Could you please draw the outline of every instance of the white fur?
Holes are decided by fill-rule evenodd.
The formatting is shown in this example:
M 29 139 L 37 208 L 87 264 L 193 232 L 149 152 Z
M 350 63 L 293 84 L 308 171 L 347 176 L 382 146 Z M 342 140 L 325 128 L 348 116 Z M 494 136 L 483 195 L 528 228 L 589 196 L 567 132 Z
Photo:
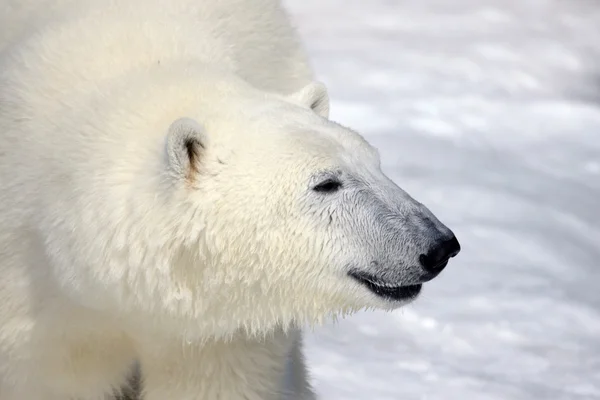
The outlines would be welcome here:
M 329 105 L 325 88 L 314 81 L 304 51 L 277 0 L 55 0 L 0 1 L 0 306 L 0 400 L 93 400 L 113 397 L 139 361 L 145 400 L 239 400 L 312 399 L 301 352 L 300 325 L 366 307 L 393 308 L 399 306 L 377 298 L 345 274 L 351 262 L 369 265 L 365 255 L 379 239 L 369 227 L 377 212 L 367 210 L 372 202 L 333 201 L 334 197 L 318 197 L 308 189 L 318 172 L 337 167 L 363 177 L 381 198 L 402 198 L 401 211 L 422 209 L 381 174 L 377 152 L 357 134 L 327 120 Z M 334 214 L 355 206 L 356 220 L 332 225 Z M 412 275 L 402 270 L 396 275 L 407 282 Z

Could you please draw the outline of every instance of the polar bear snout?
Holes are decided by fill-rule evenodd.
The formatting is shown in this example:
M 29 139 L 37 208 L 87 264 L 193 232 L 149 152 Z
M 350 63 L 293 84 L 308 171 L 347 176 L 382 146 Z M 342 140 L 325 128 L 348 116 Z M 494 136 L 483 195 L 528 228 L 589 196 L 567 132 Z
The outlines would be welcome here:
M 461 250 L 460 244 L 454 233 L 435 216 L 428 208 L 414 200 L 398 188 L 393 187 L 400 196 L 380 197 L 386 200 L 381 202 L 374 215 L 378 215 L 373 221 L 373 231 L 378 233 L 375 241 L 371 240 L 363 242 L 365 246 L 363 252 L 368 258 L 362 258 L 363 262 L 355 262 L 348 272 L 349 276 L 377 298 L 383 300 L 392 307 L 400 306 L 417 298 L 420 293 L 423 284 L 437 277 L 447 266 L 450 258 L 455 257 Z M 355 260 L 361 260 L 358 255 Z
M 437 276 L 447 265 L 450 258 L 455 257 L 460 251 L 461 247 L 455 235 L 452 233 L 450 238 L 443 237 L 440 239 L 436 240 L 427 253 L 419 255 L 419 261 L 421 266 L 427 275 L 425 279 L 430 280 Z

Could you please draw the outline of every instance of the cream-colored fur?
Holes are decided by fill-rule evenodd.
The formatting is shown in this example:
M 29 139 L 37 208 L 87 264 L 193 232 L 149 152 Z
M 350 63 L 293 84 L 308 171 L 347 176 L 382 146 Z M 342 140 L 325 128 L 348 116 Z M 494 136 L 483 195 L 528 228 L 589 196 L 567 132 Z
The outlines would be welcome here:
M 162 75 L 160 68 L 196 60 L 196 66 L 208 61 L 219 70 L 228 70 L 260 89 L 287 94 L 309 83 L 312 74 L 296 37 L 277 1 L 263 0 L 211 2 L 187 1 L 55 1 L 0 1 L 0 77 L 3 88 L 0 99 L 0 274 L 0 400 L 102 399 L 125 383 L 134 361 L 141 358 L 147 399 L 267 399 L 282 391 L 282 369 L 300 341 L 292 334 L 254 341 L 237 334 L 228 345 L 176 338 L 143 346 L 132 338 L 129 319 L 95 307 L 91 297 L 81 304 L 64 292 L 57 274 L 69 281 L 69 268 L 87 268 L 89 254 L 82 254 L 80 260 L 56 260 L 66 271 L 53 271 L 49 248 L 76 250 L 77 243 L 66 236 L 83 236 L 94 243 L 123 240 L 118 246 L 127 246 L 127 231 L 84 234 L 78 230 L 89 224 L 106 225 L 108 198 L 117 198 L 123 208 L 133 187 L 106 194 L 100 181 L 111 170 L 117 183 L 140 167 L 140 163 L 126 164 L 131 154 L 148 152 L 152 145 L 142 138 L 127 137 L 133 122 L 121 119 L 123 125 L 108 133 L 109 118 L 120 119 L 119 112 L 134 111 L 131 120 L 150 116 L 146 122 L 148 141 L 169 117 L 168 112 L 181 116 L 194 107 L 183 100 L 192 92 L 186 85 L 195 78 L 188 68 L 177 85 L 186 90 L 154 89 L 154 104 L 145 104 L 144 87 L 152 85 L 151 74 Z M 111 97 L 111 88 L 127 97 L 127 82 L 140 91 L 125 109 L 117 109 L 123 101 Z M 132 279 L 121 272 L 111 277 L 110 262 L 104 263 L 105 271 L 95 271 L 119 286 L 119 279 Z M 295 356 L 291 369 L 293 376 L 304 377 L 303 359 Z M 77 214 L 83 224 L 74 227 L 60 215 Z M 300 382 L 298 396 L 312 398 L 305 379 Z M 112 219 L 126 218 L 127 210 L 112 215 Z M 151 107 L 171 108 L 161 116 Z M 107 135 L 97 143 L 89 143 L 96 135 Z M 172 105 L 166 105 L 169 94 L 177 98 Z M 140 70 L 149 80 L 134 78 Z M 178 279 L 185 280 L 185 271 L 180 271 Z M 184 368 L 200 371 L 195 376 Z M 245 382 L 247 373 L 257 375 Z M 168 222 L 169 215 L 156 216 Z M 88 193 L 77 199 L 75 192 Z M 118 77 L 131 73 L 132 79 Z M 152 152 L 163 144 L 157 141 Z M 98 154 L 105 144 L 106 154 Z M 131 253 L 143 250 L 130 247 Z M 169 372 L 171 367 L 182 375 Z M 107 101 L 97 106 L 94 101 Z
M 279 332 L 275 338 L 249 339 L 237 334 L 226 343 L 209 346 L 210 338 L 198 342 L 178 338 L 149 344 L 148 349 L 132 339 L 129 318 L 93 306 L 95 298 L 79 302 L 65 293 L 57 275 L 69 280 L 69 268 L 87 268 L 89 253 L 76 260 L 56 260 L 66 271 L 53 271 L 50 250 L 54 245 L 58 254 L 65 245 L 73 250 L 78 245 L 66 236 L 81 234 L 93 242 L 127 240 L 128 232 L 106 232 L 109 237 L 78 232 L 89 223 L 102 225 L 108 211 L 102 197 L 119 198 L 122 207 L 135 187 L 118 189 L 112 194 L 103 192 L 101 179 L 110 169 L 118 182 L 141 165 L 116 165 L 137 151 L 136 139 L 125 135 L 134 129 L 123 125 L 110 133 L 102 129 L 111 125 L 104 117 L 119 118 L 119 98 L 111 99 L 111 88 L 126 95 L 128 78 L 118 79 L 121 75 L 141 73 L 163 75 L 156 67 L 189 61 L 208 62 L 219 70 L 229 70 L 257 88 L 287 94 L 309 83 L 311 75 L 305 56 L 286 17 L 276 1 L 264 0 L 209 2 L 187 1 L 168 2 L 148 1 L 55 1 L 0 1 L 0 53 L 2 93 L 0 99 L 0 274 L 0 391 L 0 400 L 102 399 L 125 384 L 134 361 L 141 358 L 147 399 L 272 398 L 277 392 L 284 392 L 282 366 L 287 364 L 296 383 L 297 398 L 312 398 L 299 348 L 301 339 Z M 131 85 L 141 90 L 128 108 L 134 113 L 133 119 L 148 115 L 149 137 L 162 127 L 153 125 L 170 117 L 155 114 L 143 95 L 144 86 L 152 86 L 152 80 L 139 79 Z M 174 115 L 185 115 L 185 99 L 191 90 L 183 90 L 169 107 Z M 105 263 L 105 278 L 113 282 L 128 278 L 121 272 L 112 277 L 109 262 Z M 74 226 L 60 214 L 77 214 L 83 224 Z M 244 377 L 249 367 L 256 376 L 256 389 Z M 160 88 L 156 92 L 155 106 L 168 101 Z M 103 204 L 96 209 L 84 196 L 97 197 Z M 90 144 L 93 136 L 106 134 L 106 142 Z M 114 219 L 126 218 L 127 210 L 119 210 Z M 226 360 L 216 353 L 218 348 L 229 354 Z M 181 375 L 168 373 L 169 362 Z M 221 374 L 215 385 L 205 380 L 215 378 L 215 374 Z M 75 192 L 91 190 L 78 200 Z M 156 349 L 170 350 L 167 354 L 156 355 Z M 185 367 L 201 372 L 194 377 Z M 185 384 L 186 380 L 199 387 L 199 391 Z M 186 78 L 182 76 L 178 86 L 185 87 Z M 107 154 L 97 153 L 105 143 Z M 193 73 L 187 73 L 187 81 L 194 80 Z M 101 120 L 100 126 L 84 126 Z M 95 106 L 99 98 L 107 104 Z M 288 354 L 297 354 L 289 363 Z M 178 278 L 185 281 L 184 270 Z
M 0 307 L 0 400 L 95 400 L 111 398 L 125 385 L 136 364 L 140 367 L 144 400 L 305 400 L 314 398 L 307 377 L 301 350 L 301 326 L 366 307 L 393 308 L 404 303 L 378 297 L 348 275 L 351 269 L 388 267 L 403 285 L 417 283 L 413 258 L 418 257 L 420 242 L 404 229 L 399 242 L 387 231 L 401 216 L 421 214 L 433 218 L 381 173 L 377 152 L 357 134 L 328 120 L 327 90 L 314 81 L 304 51 L 277 0 L 30 0 L 20 1 L 0 0 Z M 324 194 L 313 188 L 322 173 L 355 176 L 348 183 L 348 197 Z M 351 189 L 354 182 L 366 182 L 364 188 Z M 394 213 L 399 217 L 383 219 L 378 216 Z

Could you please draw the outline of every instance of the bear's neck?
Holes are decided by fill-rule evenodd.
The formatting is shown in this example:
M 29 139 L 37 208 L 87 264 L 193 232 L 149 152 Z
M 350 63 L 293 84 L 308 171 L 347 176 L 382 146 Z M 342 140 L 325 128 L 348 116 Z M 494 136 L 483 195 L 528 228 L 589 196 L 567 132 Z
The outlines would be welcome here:
M 174 343 L 169 340 L 159 344 L 153 338 L 149 352 L 142 352 L 140 360 L 143 388 L 147 400 L 156 400 L 169 398 L 207 400 L 219 399 L 238 400 L 281 400 L 289 390 L 310 390 L 306 388 L 299 388 L 294 376 L 304 373 L 303 365 L 291 365 L 289 361 L 295 346 L 299 345 L 295 333 L 289 334 L 280 331 L 260 340 L 239 335 L 230 340 L 206 341 L 200 344 Z M 178 382 L 186 383 L 179 386 Z

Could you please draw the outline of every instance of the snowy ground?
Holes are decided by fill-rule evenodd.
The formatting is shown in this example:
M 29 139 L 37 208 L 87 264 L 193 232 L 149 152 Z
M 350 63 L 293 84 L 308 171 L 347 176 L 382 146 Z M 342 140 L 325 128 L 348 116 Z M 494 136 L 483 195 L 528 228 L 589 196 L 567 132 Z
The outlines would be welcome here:
M 285 0 L 307 44 L 320 79 L 328 85 L 332 99 L 332 118 L 361 131 L 381 152 L 385 171 L 402 187 L 425 204 L 455 231 L 464 249 L 439 278 L 426 285 L 423 295 L 415 304 L 394 313 L 364 313 L 322 328 L 307 338 L 308 357 L 317 390 L 325 400 L 505 399 L 600 399 L 600 1 L 589 0 Z

